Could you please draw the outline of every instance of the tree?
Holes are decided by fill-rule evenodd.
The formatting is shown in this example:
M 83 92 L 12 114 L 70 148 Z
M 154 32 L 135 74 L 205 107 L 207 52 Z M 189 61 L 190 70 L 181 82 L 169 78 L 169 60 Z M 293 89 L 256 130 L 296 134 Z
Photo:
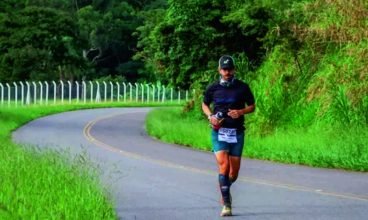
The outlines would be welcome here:
M 0 22 L 0 81 L 28 80 L 48 80 L 67 77 L 72 79 L 76 74 L 69 71 L 79 71 L 83 66 L 83 60 L 81 47 L 86 43 L 80 37 L 76 22 L 68 13 L 56 9 L 34 6 L 30 6 L 17 10 L 2 14 Z M 69 73 L 64 72 L 67 68 Z

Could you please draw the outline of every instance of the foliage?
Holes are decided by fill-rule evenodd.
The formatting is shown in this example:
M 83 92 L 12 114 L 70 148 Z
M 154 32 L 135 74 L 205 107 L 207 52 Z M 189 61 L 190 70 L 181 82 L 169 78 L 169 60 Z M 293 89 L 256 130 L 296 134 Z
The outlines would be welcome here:
M 1 50 L 0 65 L 0 81 L 31 80 L 47 80 L 54 79 L 58 76 L 65 79 L 64 71 L 71 68 L 81 70 L 83 69 L 83 61 L 81 56 L 78 51 L 84 43 L 79 37 L 75 22 L 67 13 L 50 8 L 34 6 L 29 7 L 6 13 L 1 14 L 0 21 L 0 46 Z
M 168 1 L 168 9 L 165 11 L 160 11 L 159 19 L 152 22 L 146 20 L 145 26 L 139 28 L 140 33 L 139 46 L 143 49 L 135 55 L 144 60 L 147 68 L 151 70 L 159 79 L 171 84 L 185 88 L 188 88 L 193 82 L 200 81 L 208 82 L 210 78 L 203 72 L 210 71 L 216 74 L 217 62 L 220 55 L 226 53 L 234 53 L 247 51 L 246 43 L 248 38 L 236 25 L 222 21 L 224 15 L 228 13 L 231 8 L 231 4 L 220 0 L 215 1 L 205 0 L 200 1 L 196 0 L 189 1 Z M 252 38 L 256 41 L 254 36 L 259 36 L 253 33 Z M 147 31 L 149 27 L 151 27 L 151 31 Z
M 221 23 L 236 26 L 244 36 L 254 38 L 254 33 L 259 33 L 258 39 L 265 51 L 264 58 L 258 57 L 261 62 L 257 66 L 257 61 L 244 52 L 233 53 L 236 60 L 238 78 L 247 81 L 255 94 L 257 109 L 255 115 L 248 117 L 248 123 L 257 125 L 252 132 L 262 136 L 271 134 L 278 129 L 311 126 L 315 124 L 326 123 L 356 127 L 367 126 L 367 108 L 368 86 L 367 82 L 368 72 L 368 64 L 364 58 L 367 57 L 367 16 L 368 10 L 367 5 L 360 1 L 327 1 L 323 0 L 313 1 L 232 1 L 222 12 Z M 198 72 L 192 85 L 197 88 L 205 89 L 202 82 L 212 82 L 215 71 L 205 70 Z M 198 113 L 189 113 L 197 116 L 201 111 L 200 107 L 201 97 L 197 96 L 198 100 L 193 101 L 189 106 Z M 226 50 L 231 51 L 231 47 L 225 44 Z M 237 41 L 238 47 L 242 45 Z

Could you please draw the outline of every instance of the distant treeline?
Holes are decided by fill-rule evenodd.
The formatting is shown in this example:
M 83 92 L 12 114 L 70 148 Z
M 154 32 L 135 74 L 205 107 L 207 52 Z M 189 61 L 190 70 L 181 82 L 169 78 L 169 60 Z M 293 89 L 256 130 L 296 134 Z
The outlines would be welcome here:
M 0 2 L 0 81 L 73 79 L 82 80 L 101 78 L 111 78 L 126 79 L 130 81 L 156 81 L 185 89 L 191 87 L 203 89 L 209 82 L 219 78 L 216 70 L 218 58 L 224 54 L 231 54 L 236 58 L 237 77 L 248 80 L 256 94 L 257 105 L 263 109 L 257 113 L 266 126 L 274 127 L 281 121 L 299 125 L 307 124 L 320 118 L 347 123 L 367 124 L 368 58 L 368 2 L 361 0 L 346 1 L 342 0 L 235 0 L 231 1 L 217 0 L 148 0 L 144 1 L 128 0 L 4 0 Z

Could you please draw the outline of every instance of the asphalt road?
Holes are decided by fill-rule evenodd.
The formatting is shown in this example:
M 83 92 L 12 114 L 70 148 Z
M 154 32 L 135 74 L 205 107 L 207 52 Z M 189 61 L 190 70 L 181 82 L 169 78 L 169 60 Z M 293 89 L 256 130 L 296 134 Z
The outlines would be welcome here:
M 162 143 L 147 136 L 144 127 L 144 120 L 149 108 L 111 108 L 68 112 L 46 117 L 30 122 L 13 133 L 14 142 L 35 145 L 41 148 L 51 148 L 60 151 L 69 151 L 71 155 L 82 154 L 88 155 L 102 170 L 101 178 L 104 184 L 110 188 L 112 196 L 116 202 L 116 208 L 120 219 L 147 219 L 151 220 L 196 219 L 220 219 L 219 215 L 221 208 L 219 201 L 219 194 L 215 159 L 212 153 L 192 150 L 181 146 Z M 314 219 L 368 219 L 368 174 L 338 170 L 309 168 L 304 166 L 288 165 L 256 160 L 244 159 L 242 165 L 239 179 L 232 187 L 234 219 Z

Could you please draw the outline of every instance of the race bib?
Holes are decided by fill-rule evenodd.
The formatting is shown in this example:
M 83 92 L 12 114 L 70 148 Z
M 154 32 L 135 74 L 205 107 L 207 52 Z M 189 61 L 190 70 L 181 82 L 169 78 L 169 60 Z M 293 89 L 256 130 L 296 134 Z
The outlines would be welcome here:
M 223 141 L 229 143 L 237 143 L 236 130 L 237 129 L 231 128 L 220 128 L 218 131 L 218 139 L 219 141 Z

